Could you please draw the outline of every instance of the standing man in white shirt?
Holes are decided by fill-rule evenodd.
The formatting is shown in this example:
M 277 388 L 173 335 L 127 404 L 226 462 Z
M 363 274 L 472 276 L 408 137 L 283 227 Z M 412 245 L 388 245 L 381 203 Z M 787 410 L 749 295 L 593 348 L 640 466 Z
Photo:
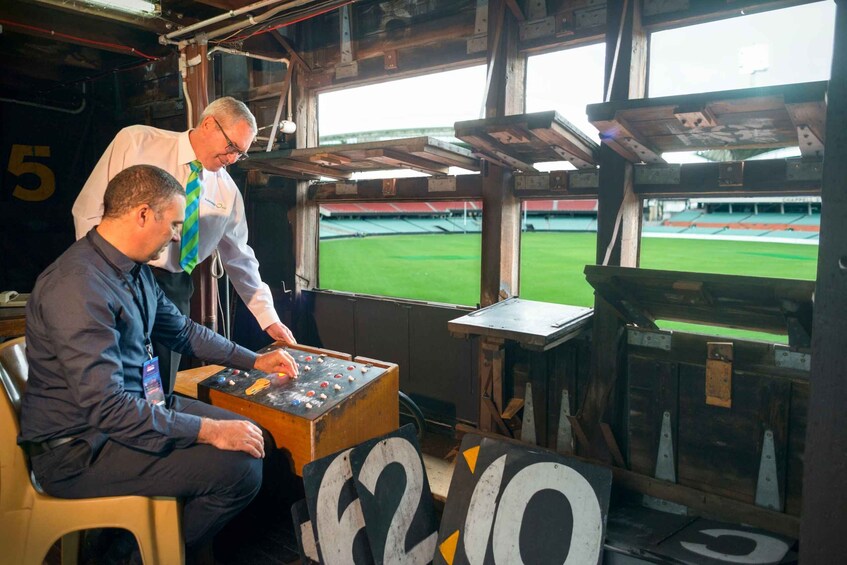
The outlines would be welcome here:
M 242 195 L 225 167 L 247 157 L 246 153 L 257 133 L 256 120 L 245 104 L 230 97 L 222 97 L 208 105 L 195 128 L 185 132 L 173 132 L 142 125 L 129 126 L 120 131 L 101 157 L 76 200 L 72 209 L 77 240 L 99 223 L 103 212 L 103 198 L 108 182 L 118 173 L 128 167 L 140 164 L 155 165 L 172 174 L 186 189 L 186 219 L 181 241 L 172 243 L 159 258 L 149 263 L 160 286 L 183 314 L 189 315 L 193 287 L 190 271 L 218 249 L 223 265 L 236 290 L 263 330 L 273 339 L 296 344 L 293 334 L 278 318 L 269 287 L 261 280 L 254 251 L 248 244 L 248 232 Z M 162 380 L 167 392 L 172 392 L 180 356 L 155 342 L 155 354 L 159 356 Z

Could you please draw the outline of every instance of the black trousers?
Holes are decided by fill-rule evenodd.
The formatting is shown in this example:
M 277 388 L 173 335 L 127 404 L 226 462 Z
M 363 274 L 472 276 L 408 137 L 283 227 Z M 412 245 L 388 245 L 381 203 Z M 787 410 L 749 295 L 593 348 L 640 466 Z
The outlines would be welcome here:
M 62 498 L 81 498 L 130 495 L 178 497 L 183 500 L 183 527 L 186 546 L 192 548 L 208 543 L 217 532 L 252 500 L 258 492 L 262 482 L 262 461 L 240 451 L 223 451 L 209 445 L 199 444 L 161 454 L 154 454 L 125 446 L 96 434 L 60 446 L 31 458 L 32 469 L 39 484 L 50 495 Z M 168 407 L 180 412 L 221 420 L 243 418 L 231 412 L 193 400 L 170 396 Z
M 190 304 L 194 289 L 193 282 L 191 276 L 183 271 L 176 273 L 151 266 L 152 271 L 165 295 L 175 304 L 181 313 L 190 316 Z M 163 388 L 167 394 L 172 394 L 181 358 L 181 354 L 174 352 L 167 347 L 156 341 L 154 335 L 153 345 L 154 353 L 159 359 L 159 365 Z

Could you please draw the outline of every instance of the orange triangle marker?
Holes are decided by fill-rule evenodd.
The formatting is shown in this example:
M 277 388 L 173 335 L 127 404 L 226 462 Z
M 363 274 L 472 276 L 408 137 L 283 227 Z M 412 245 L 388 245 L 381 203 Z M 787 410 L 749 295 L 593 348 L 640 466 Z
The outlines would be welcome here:
M 452 565 L 457 547 L 459 536 L 459 530 L 457 530 L 446 539 L 439 547 L 441 553 L 448 565 Z
M 475 472 L 475 467 L 479 453 L 480 446 L 476 446 L 463 452 L 463 455 L 467 462 L 472 474 Z

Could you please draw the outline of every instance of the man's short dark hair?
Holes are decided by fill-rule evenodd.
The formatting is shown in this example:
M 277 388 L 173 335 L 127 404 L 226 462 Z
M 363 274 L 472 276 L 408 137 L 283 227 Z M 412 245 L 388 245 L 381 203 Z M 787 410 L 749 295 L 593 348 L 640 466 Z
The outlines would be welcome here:
M 107 186 L 104 196 L 104 210 L 103 217 L 118 217 L 135 207 L 142 204 L 148 204 L 157 215 L 166 206 L 175 195 L 185 195 L 184 189 L 171 174 L 158 167 L 150 165 L 134 165 L 123 170 L 113 177 Z

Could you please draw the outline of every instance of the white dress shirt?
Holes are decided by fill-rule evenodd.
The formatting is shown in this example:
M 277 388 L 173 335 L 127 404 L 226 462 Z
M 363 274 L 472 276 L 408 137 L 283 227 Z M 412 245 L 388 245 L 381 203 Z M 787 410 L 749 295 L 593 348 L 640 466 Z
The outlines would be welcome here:
M 238 293 L 263 329 L 280 320 L 274 308 L 270 288 L 261 280 L 255 253 L 247 243 L 248 232 L 242 195 L 226 170 L 222 168 L 215 173 L 204 169 L 200 171 L 201 189 L 199 212 L 199 230 L 198 263 L 207 259 L 217 247 L 225 269 Z M 108 182 L 118 173 L 128 167 L 140 164 L 155 165 L 172 174 L 181 185 L 185 187 L 190 171 L 189 163 L 197 158 L 189 140 L 188 132 L 173 132 L 142 125 L 132 125 L 120 131 L 99 160 L 76 200 L 72 209 L 77 239 L 81 238 L 93 227 L 99 224 L 103 211 L 103 198 Z M 161 256 L 149 264 L 173 272 L 180 272 L 180 242 L 172 242 Z

